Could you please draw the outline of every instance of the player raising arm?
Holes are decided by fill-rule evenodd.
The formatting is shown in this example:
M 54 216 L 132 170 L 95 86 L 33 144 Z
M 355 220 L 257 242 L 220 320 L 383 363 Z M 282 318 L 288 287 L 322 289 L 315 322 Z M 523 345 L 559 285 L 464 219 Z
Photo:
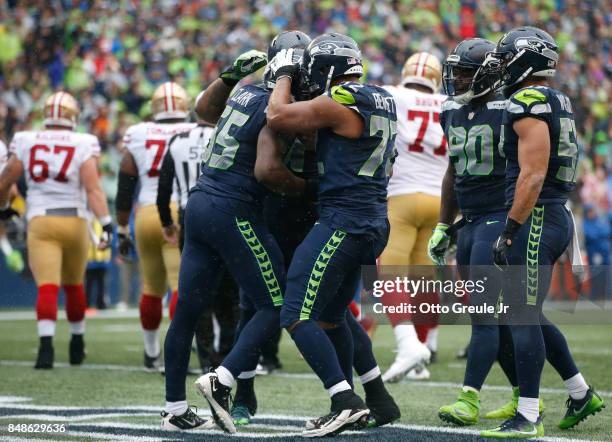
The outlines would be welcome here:
M 322 381 L 332 400 L 331 413 L 309 423 L 303 435 L 313 437 L 337 434 L 357 422 L 362 423 L 370 410 L 351 387 L 353 357 L 352 336 L 344 315 L 361 279 L 361 265 L 373 263 L 386 244 L 389 230 L 386 212 L 387 169 L 392 158 L 396 129 L 395 102 L 383 88 L 356 83 L 363 73 L 360 50 L 351 38 L 333 33 L 322 35 L 311 42 L 304 56 L 303 66 L 307 69 L 313 92 L 320 96 L 312 100 L 292 103 L 291 86 L 301 66 L 293 64 L 291 51 L 281 51 L 272 63 L 277 83 L 268 106 L 268 125 L 274 130 L 286 133 L 307 133 L 317 130 L 317 158 L 324 171 L 319 184 L 320 218 L 297 249 L 288 271 L 287 288 L 281 315 L 281 325 L 287 329 L 306 360 Z M 374 377 L 382 384 L 379 370 Z
M 28 190 L 26 203 L 27 207 L 29 264 L 38 288 L 38 296 L 36 306 L 40 344 L 35 368 L 48 369 L 53 368 L 54 352 L 52 341 L 55 331 L 59 285 L 63 286 L 66 297 L 66 312 L 70 325 L 71 337 L 69 351 L 70 363 L 74 365 L 81 364 L 85 356 L 84 340 L 86 299 L 83 287 L 83 281 L 89 244 L 88 228 L 89 208 L 103 225 L 103 233 L 98 247 L 105 248 L 110 244 L 113 229 L 105 195 L 102 190 L 97 169 L 97 158 L 100 150 L 97 138 L 90 134 L 74 132 L 79 112 L 75 99 L 69 93 L 59 92 L 52 95 L 46 100 L 44 110 L 44 130 L 20 132 L 16 133 L 10 145 L 12 154 L 0 177 L 0 218 L 13 209 L 8 208 L 8 194 L 12 185 L 25 173 Z

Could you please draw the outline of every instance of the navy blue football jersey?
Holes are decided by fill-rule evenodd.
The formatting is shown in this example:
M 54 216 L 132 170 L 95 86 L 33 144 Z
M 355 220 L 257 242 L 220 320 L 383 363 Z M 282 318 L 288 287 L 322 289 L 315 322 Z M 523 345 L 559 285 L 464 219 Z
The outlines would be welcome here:
M 529 86 L 514 93 L 509 99 L 504 115 L 504 126 L 505 132 L 504 151 L 507 158 L 506 181 L 506 204 L 511 207 L 514 198 L 515 188 L 520 169 L 518 159 L 518 137 L 513 128 L 514 122 L 527 117 L 534 118 L 544 121 L 548 125 L 550 142 L 550 157 L 546 176 L 537 204 L 566 203 L 568 195 L 575 187 L 578 158 L 578 147 L 575 124 L 570 99 L 560 91 L 544 86 Z
M 350 139 L 336 134 L 330 129 L 322 129 L 318 131 L 316 149 L 320 180 L 319 186 L 320 218 L 333 228 L 339 228 L 352 233 L 362 233 L 374 225 L 378 226 L 387 216 L 387 185 L 392 160 L 395 154 L 394 144 L 397 131 L 396 105 L 392 96 L 381 87 L 349 82 L 332 87 L 328 94 L 333 100 L 356 111 L 364 120 L 364 131 L 358 139 Z
M 258 214 L 262 210 L 263 198 L 268 191 L 254 178 L 254 169 L 257 152 L 257 141 L 260 132 L 266 124 L 266 113 L 270 92 L 261 86 L 246 85 L 235 92 L 230 98 L 219 120 L 215 131 L 204 153 L 201 173 L 196 188 L 207 193 L 219 208 L 239 216 L 247 217 Z
M 506 162 L 502 148 L 503 137 L 502 130 L 502 123 L 505 101 L 502 96 L 496 96 L 487 102 L 475 104 L 473 102 L 463 105 L 450 99 L 444 102 L 440 119 L 449 147 L 450 159 L 455 169 L 454 189 L 460 211 L 465 215 L 471 215 L 491 212 L 504 209 L 505 205 L 505 172 Z

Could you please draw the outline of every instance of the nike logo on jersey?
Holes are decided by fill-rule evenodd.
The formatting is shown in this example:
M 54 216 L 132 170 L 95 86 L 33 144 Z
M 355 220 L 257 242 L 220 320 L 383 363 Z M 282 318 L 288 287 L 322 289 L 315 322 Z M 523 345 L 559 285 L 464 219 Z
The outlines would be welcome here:
M 495 223 L 499 223 L 501 221 L 495 220 L 493 221 L 486 221 L 486 225 L 495 224 Z

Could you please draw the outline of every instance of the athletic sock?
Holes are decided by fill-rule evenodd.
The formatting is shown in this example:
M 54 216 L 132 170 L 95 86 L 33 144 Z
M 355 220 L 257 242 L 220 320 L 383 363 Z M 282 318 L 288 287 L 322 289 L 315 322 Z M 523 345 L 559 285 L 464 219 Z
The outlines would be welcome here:
M 38 294 L 36 304 L 36 309 L 38 332 L 38 336 L 54 336 L 55 332 L 55 325 L 57 318 L 57 310 L 59 286 L 54 284 L 45 284 L 38 287 Z
M 82 321 L 76 322 L 70 322 L 70 333 L 73 335 L 84 335 L 85 331 L 85 322 L 83 319 Z
M 352 390 L 351 387 L 347 381 L 342 381 L 326 389 L 328 390 L 327 391 L 331 397 L 335 396 L 335 395 L 344 391 Z
M 307 320 L 299 323 L 291 332 L 291 336 L 299 350 L 311 368 L 321 380 L 326 389 L 330 389 L 344 381 L 350 390 L 350 386 L 346 380 L 333 345 L 327 335 L 314 320 Z
M 221 365 L 214 370 L 218 377 L 220 383 L 225 386 L 231 388 L 233 387 L 234 382 L 234 378 L 232 374 L 227 368 L 222 365 Z
M 581 373 L 579 373 L 564 381 L 566 387 L 571 398 L 575 400 L 579 400 L 584 398 L 588 391 L 589 387 Z
M 174 291 L 173 291 L 170 297 L 169 304 L 168 303 L 169 316 L 170 320 L 172 320 L 176 309 L 176 305 L 178 300 L 178 291 L 176 290 Z
M 352 388 L 353 386 L 353 360 L 354 356 L 353 337 L 346 320 L 334 328 L 326 329 L 325 332 L 332 343 L 335 349 L 336 354 L 346 380 Z
M 160 354 L 159 331 L 158 332 L 162 317 L 162 299 L 158 297 L 145 294 L 143 294 L 140 301 L 140 318 L 143 331 L 145 353 L 150 357 L 156 357 Z
M 67 318 L 71 326 L 71 332 L 73 328 L 72 326 L 74 323 L 74 330 L 77 330 L 72 334 L 83 334 L 84 330 L 84 324 L 78 325 L 84 321 L 86 307 L 87 309 L 87 301 L 84 289 L 82 284 L 69 285 L 65 284 L 63 287 L 65 295 L 65 307 Z M 81 329 L 83 330 L 79 333 L 78 333 Z
M 539 416 L 539 398 L 531 398 L 519 396 L 517 412 L 521 414 L 528 420 L 533 423 L 535 423 Z
M 234 398 L 234 404 L 239 405 L 246 406 L 252 415 L 256 414 L 257 402 L 254 387 L 255 372 L 253 371 L 251 377 L 251 372 L 242 372 L 236 380 L 236 392 Z M 250 377 L 243 377 L 248 376 Z
M 366 398 L 374 398 L 382 396 L 388 396 L 388 393 L 385 387 L 380 374 L 380 370 L 378 370 L 378 375 L 364 382 L 362 380 L 362 385 L 365 392 Z
M 176 416 L 179 416 L 183 414 L 187 411 L 188 407 L 187 401 L 183 400 L 183 401 L 170 402 L 166 401 L 165 411 Z

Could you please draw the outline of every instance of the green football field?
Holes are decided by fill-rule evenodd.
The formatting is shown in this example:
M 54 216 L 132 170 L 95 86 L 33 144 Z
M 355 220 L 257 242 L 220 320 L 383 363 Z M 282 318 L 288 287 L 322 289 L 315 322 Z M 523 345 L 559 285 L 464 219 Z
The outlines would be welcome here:
M 67 365 L 68 329 L 66 321 L 59 321 L 55 342 L 56 368 L 51 371 L 37 371 L 32 368 L 37 346 L 35 321 L 28 319 L 13 319 L 6 312 L 0 319 L 0 439 L 95 440 L 213 440 L 227 439 L 222 433 L 208 430 L 191 433 L 177 433 L 159 430 L 159 415 L 164 403 L 164 377 L 142 370 L 142 340 L 138 318 L 95 318 L 88 320 L 86 338 L 88 354 L 85 365 L 77 368 Z M 469 329 L 464 326 L 442 326 L 438 362 L 430 366 L 430 381 L 399 383 L 388 387 L 402 409 L 401 423 L 379 429 L 347 432 L 341 439 L 418 441 L 425 440 L 477 440 L 477 430 L 497 423 L 484 421 L 471 428 L 455 428 L 441 422 L 436 415 L 439 406 L 454 400 L 463 377 L 464 361 L 455 360 L 455 351 L 467 343 Z M 330 400 L 321 385 L 300 357 L 288 336 L 283 336 L 281 352 L 284 369 L 271 375 L 257 378 L 256 387 L 259 403 L 258 415 L 253 425 L 239 429 L 240 439 L 265 438 L 275 440 L 290 440 L 298 436 L 305 417 L 318 416 L 327 412 Z M 608 402 L 612 402 L 612 326 L 572 326 L 562 327 L 583 374 Z M 563 383 L 548 364 L 543 375 L 542 392 L 546 407 L 545 427 L 547 440 L 612 440 L 612 406 L 573 429 L 565 431 L 556 429 L 566 398 Z M 482 412 L 498 407 L 510 398 L 510 393 L 500 369 L 495 365 L 482 392 Z M 379 363 L 384 371 L 394 358 L 392 333 L 389 326 L 380 326 L 376 331 L 374 345 Z M 204 414 L 209 413 L 203 399 L 196 395 L 192 386 L 195 376 L 188 378 L 188 400 Z M 32 424 L 29 432 L 15 432 L 16 424 Z

